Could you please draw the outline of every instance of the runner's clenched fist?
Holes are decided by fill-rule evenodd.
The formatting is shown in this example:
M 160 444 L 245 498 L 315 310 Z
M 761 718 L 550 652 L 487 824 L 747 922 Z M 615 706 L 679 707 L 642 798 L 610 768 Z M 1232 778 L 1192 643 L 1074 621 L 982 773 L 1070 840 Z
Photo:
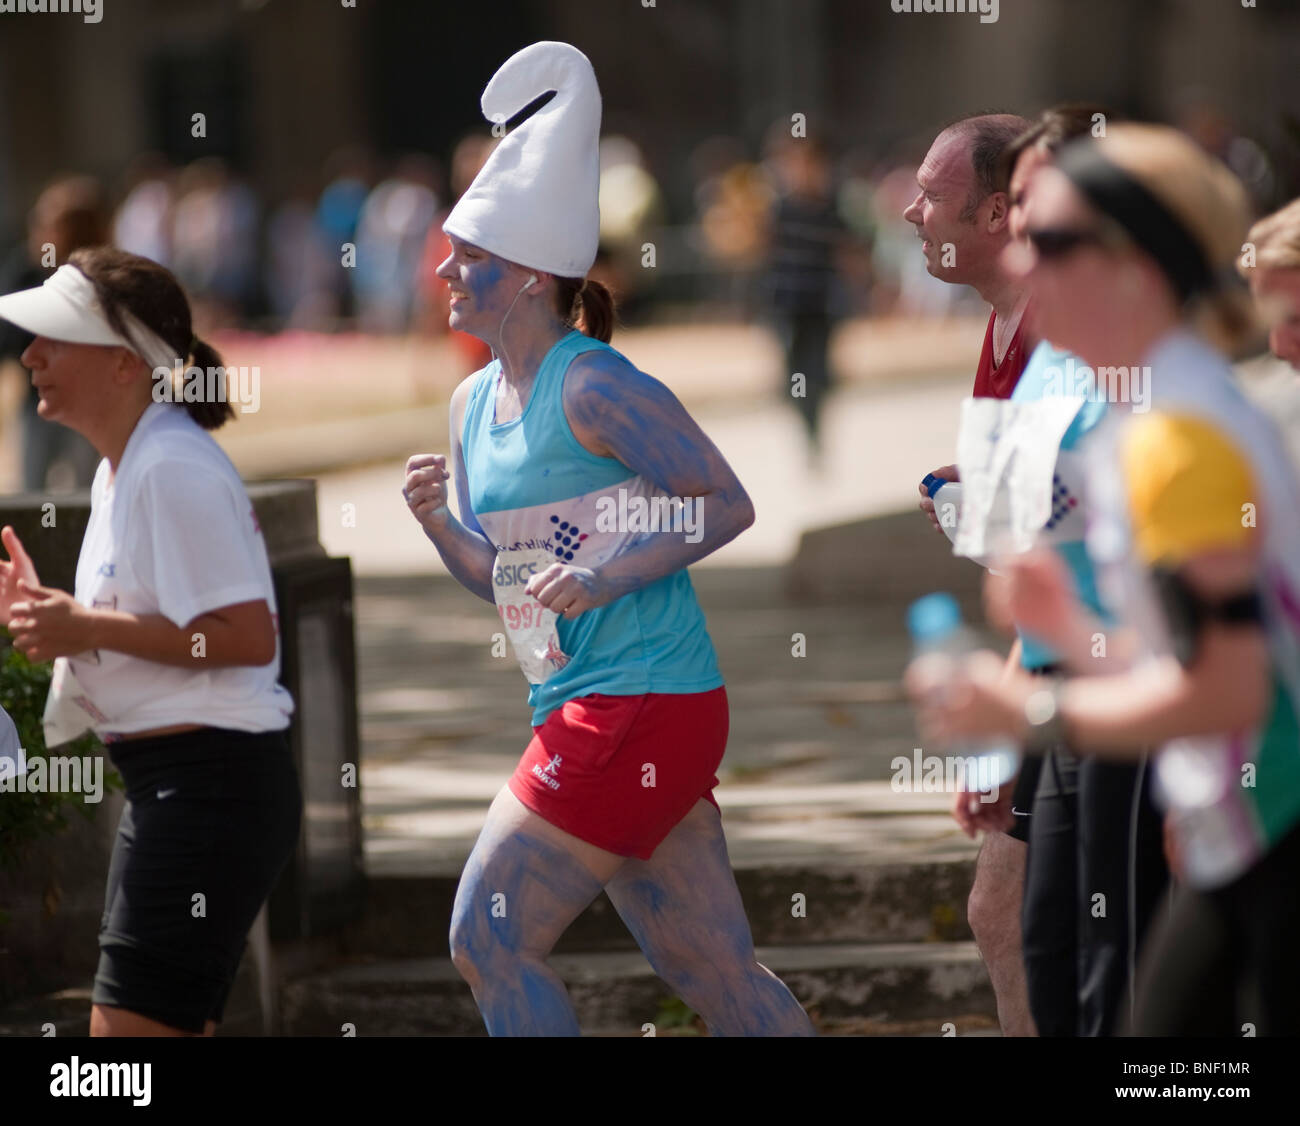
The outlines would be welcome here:
M 418 454 L 408 458 L 403 493 L 409 509 L 423 527 L 430 529 L 445 522 L 448 515 L 446 481 L 451 477 L 446 468 L 446 456 L 437 454 Z

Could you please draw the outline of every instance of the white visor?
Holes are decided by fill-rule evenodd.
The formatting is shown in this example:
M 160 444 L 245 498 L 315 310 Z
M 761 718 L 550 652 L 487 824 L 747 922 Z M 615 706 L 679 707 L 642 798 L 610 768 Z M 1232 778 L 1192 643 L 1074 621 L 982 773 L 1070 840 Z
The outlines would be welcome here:
M 131 314 L 123 310 L 123 319 L 134 337 L 134 342 L 117 333 L 107 321 L 90 279 L 74 266 L 64 264 L 40 286 L 0 297 L 0 319 L 7 320 L 35 335 L 70 343 L 126 347 L 140 356 L 153 370 L 162 367 L 170 370 L 185 359 L 175 355 L 176 350 Z

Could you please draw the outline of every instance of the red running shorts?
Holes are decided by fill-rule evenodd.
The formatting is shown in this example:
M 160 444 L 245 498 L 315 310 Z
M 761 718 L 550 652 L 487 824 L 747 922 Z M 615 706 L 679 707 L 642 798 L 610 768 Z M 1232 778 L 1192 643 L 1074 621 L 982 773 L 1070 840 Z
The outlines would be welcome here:
M 724 686 L 702 693 L 619 696 L 592 694 L 570 700 L 552 712 L 534 734 L 508 784 L 515 797 L 544 820 L 579 839 L 617 855 L 646 859 L 702 797 L 717 807 L 712 791 L 728 737 L 729 709 Z

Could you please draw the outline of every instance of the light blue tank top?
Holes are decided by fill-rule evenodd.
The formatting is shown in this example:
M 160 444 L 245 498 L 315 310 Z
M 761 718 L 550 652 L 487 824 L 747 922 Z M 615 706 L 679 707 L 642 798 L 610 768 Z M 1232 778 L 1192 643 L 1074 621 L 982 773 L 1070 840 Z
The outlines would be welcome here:
M 475 517 L 499 553 L 493 586 L 501 605 L 506 584 L 521 584 L 551 561 L 595 569 L 641 539 L 642 531 L 619 526 L 633 522 L 613 515 L 668 494 L 617 459 L 597 456 L 581 445 L 570 428 L 562 406 L 563 379 L 572 358 L 591 350 L 616 350 L 575 330 L 556 342 L 543 359 L 521 416 L 498 424 L 493 420 L 500 362 L 496 359 L 475 376 L 466 405 L 462 436 L 470 504 Z M 689 576 L 684 568 L 571 620 L 557 619 L 554 626 L 566 663 L 554 662 L 542 681 L 531 685 L 528 700 L 536 727 L 567 700 L 590 694 L 701 693 L 723 685 L 712 643 Z
M 1048 540 L 1070 569 L 1077 596 L 1104 621 L 1112 620 L 1099 595 L 1093 568 L 1084 544 L 1085 517 L 1070 511 L 1083 492 L 1084 465 L 1077 447 L 1099 424 L 1106 414 L 1106 400 L 1098 394 L 1095 383 L 1083 361 L 1043 340 L 1032 354 L 1010 398 L 1016 402 L 1038 401 L 1051 394 L 1082 395 L 1088 399 L 1080 409 L 1061 441 L 1053 492 L 1053 515 L 1045 531 L 1056 532 L 1058 523 L 1065 534 L 1049 535 Z M 1022 667 L 1029 669 L 1042 668 L 1057 663 L 1059 658 L 1055 652 L 1022 630 L 1018 630 L 1022 645 Z

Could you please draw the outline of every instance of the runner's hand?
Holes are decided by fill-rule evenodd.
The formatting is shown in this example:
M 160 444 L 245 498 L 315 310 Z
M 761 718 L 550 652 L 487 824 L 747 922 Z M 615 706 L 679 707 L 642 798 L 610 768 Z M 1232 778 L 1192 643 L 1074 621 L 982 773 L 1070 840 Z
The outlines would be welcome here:
M 1049 644 L 1059 638 L 1066 637 L 1077 622 L 1079 606 L 1070 573 L 1065 563 L 1055 551 L 1050 549 L 1038 549 L 998 563 L 1008 582 L 1005 601 L 1006 611 L 1022 629 Z
M 588 568 L 556 563 L 533 575 L 527 583 L 524 593 L 534 596 L 545 606 L 567 620 L 572 620 L 584 611 L 603 605 L 610 600 L 604 584 L 596 573 Z
M 39 579 L 35 568 L 12 526 L 5 526 L 0 533 L 0 539 L 11 561 L 0 561 L 0 620 L 8 622 L 14 602 L 25 602 L 28 596 L 20 591 L 17 584 L 22 581 L 33 587 L 39 586 Z
M 446 468 L 446 459 L 444 455 L 434 454 L 418 454 L 409 458 L 406 464 L 406 476 L 402 493 L 412 514 L 426 531 L 433 531 L 444 527 L 450 514 L 447 504 L 446 481 L 451 477 Z
M 905 670 L 903 682 L 915 710 L 918 730 L 923 740 L 936 745 L 949 745 L 973 737 L 1009 736 L 1020 742 L 1028 730 L 1023 708 L 1026 700 L 1042 683 L 1028 674 L 1008 670 L 1005 658 L 988 651 L 978 651 L 964 658 L 956 669 L 945 654 L 928 653 L 914 658 Z
M 926 514 L 934 529 L 942 535 L 947 536 L 939 522 L 933 499 L 929 497 L 927 487 L 922 483 L 917 487 L 922 498 L 919 505 L 922 512 Z M 932 471 L 931 475 L 955 482 L 959 480 L 958 469 L 956 465 L 947 465 Z
M 952 811 L 952 815 L 964 833 L 973 839 L 977 831 L 1006 832 L 1015 826 L 1015 818 L 1012 812 L 1012 802 L 1014 791 L 1014 779 L 999 789 L 996 800 L 986 800 L 989 795 L 961 790 L 957 794 Z
M 18 590 L 24 600 L 12 603 L 8 625 L 15 646 L 33 662 L 43 662 L 62 656 L 74 656 L 92 647 L 90 633 L 94 624 L 93 613 L 64 591 L 29 584 L 24 580 L 18 580 Z

